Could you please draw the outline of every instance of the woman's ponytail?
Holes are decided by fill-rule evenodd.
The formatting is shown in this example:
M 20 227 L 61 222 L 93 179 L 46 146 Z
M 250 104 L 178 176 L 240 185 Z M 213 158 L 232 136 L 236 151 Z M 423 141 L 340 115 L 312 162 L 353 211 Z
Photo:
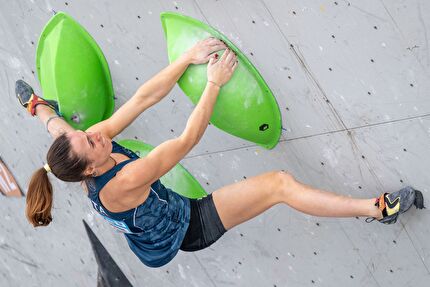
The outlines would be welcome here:
M 52 220 L 51 211 L 53 200 L 53 189 L 48 177 L 47 172 L 44 168 L 41 168 L 34 173 L 30 181 L 26 198 L 26 216 L 29 221 L 34 227 L 43 226 L 47 226 Z
M 30 223 L 35 227 L 48 225 L 52 220 L 51 210 L 53 202 L 53 189 L 48 177 L 47 171 L 49 171 L 56 177 L 63 181 L 70 182 L 79 182 L 89 177 L 83 174 L 90 161 L 84 157 L 81 157 L 72 151 L 70 141 L 66 134 L 62 134 L 56 138 L 47 153 L 47 164 L 38 170 L 33 174 L 28 188 L 26 204 L 26 216 Z

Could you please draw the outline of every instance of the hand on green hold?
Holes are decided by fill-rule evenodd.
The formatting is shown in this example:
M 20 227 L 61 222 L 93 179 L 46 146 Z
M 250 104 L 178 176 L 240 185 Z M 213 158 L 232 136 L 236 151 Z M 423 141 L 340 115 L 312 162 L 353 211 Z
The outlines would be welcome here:
M 258 144 L 269 149 L 275 147 L 279 140 L 281 133 L 281 116 L 279 107 L 273 94 L 265 81 L 243 52 L 232 43 L 227 37 L 201 21 L 176 13 L 167 12 L 160 14 L 167 43 L 167 49 L 170 63 L 174 61 L 188 51 L 199 41 L 205 40 L 211 36 L 221 40 L 233 51 L 237 54 L 238 63 L 237 68 L 228 83 L 223 86 L 219 93 L 210 122 L 215 126 L 228 133 L 241 138 Z M 190 65 L 178 81 L 179 86 L 194 104 L 198 103 L 203 92 L 207 85 L 207 69 L 205 65 Z M 221 55 L 223 51 L 217 53 Z
M 191 64 L 203 64 L 208 62 L 211 57 L 213 53 L 227 48 L 223 42 L 218 39 L 210 37 L 198 42 L 192 47 L 184 53 L 189 57 Z
M 208 81 L 220 87 L 222 86 L 230 80 L 236 68 L 238 63 L 237 61 L 237 57 L 234 52 L 229 49 L 227 49 L 218 61 L 216 56 L 211 57 L 207 69 L 207 73 Z

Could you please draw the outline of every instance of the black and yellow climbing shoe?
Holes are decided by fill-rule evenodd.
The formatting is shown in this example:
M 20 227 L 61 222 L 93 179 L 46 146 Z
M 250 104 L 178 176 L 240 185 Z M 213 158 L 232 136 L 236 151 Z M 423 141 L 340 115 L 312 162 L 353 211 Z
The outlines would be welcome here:
M 398 191 L 391 193 L 383 193 L 380 197 L 376 199 L 375 206 L 377 206 L 382 213 L 383 218 L 378 220 L 380 222 L 386 224 L 391 224 L 396 223 L 398 216 L 403 213 L 407 211 L 414 204 L 416 208 L 421 209 L 425 208 L 424 205 L 423 195 L 421 191 L 413 189 L 412 187 L 406 187 Z M 365 222 L 371 222 L 377 218 L 367 218 Z

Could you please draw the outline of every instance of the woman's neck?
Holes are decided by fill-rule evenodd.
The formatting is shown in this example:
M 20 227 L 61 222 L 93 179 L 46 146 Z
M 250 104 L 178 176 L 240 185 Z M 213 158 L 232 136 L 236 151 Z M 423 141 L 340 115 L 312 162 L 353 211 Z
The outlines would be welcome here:
M 99 176 L 105 173 L 110 170 L 117 165 L 117 161 L 110 155 L 108 159 L 105 164 L 98 168 L 97 176 Z

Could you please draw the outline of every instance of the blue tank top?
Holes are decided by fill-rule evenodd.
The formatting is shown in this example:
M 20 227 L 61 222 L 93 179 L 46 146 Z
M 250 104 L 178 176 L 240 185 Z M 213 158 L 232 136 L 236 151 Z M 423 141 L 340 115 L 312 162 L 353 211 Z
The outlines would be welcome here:
M 131 158 L 118 164 L 102 175 L 86 180 L 86 185 L 88 189 L 88 195 L 95 210 L 114 227 L 118 231 L 124 233 L 125 236 L 131 249 L 144 264 L 150 267 L 159 267 L 168 263 L 178 252 L 188 227 L 190 218 L 190 202 L 188 198 L 182 196 L 163 186 L 159 179 L 151 185 L 149 196 L 146 200 L 135 208 L 122 212 L 111 212 L 102 206 L 99 196 L 99 192 L 116 174 L 120 170 L 127 164 L 139 158 L 135 153 L 127 149 L 112 141 L 112 153 L 121 153 Z

